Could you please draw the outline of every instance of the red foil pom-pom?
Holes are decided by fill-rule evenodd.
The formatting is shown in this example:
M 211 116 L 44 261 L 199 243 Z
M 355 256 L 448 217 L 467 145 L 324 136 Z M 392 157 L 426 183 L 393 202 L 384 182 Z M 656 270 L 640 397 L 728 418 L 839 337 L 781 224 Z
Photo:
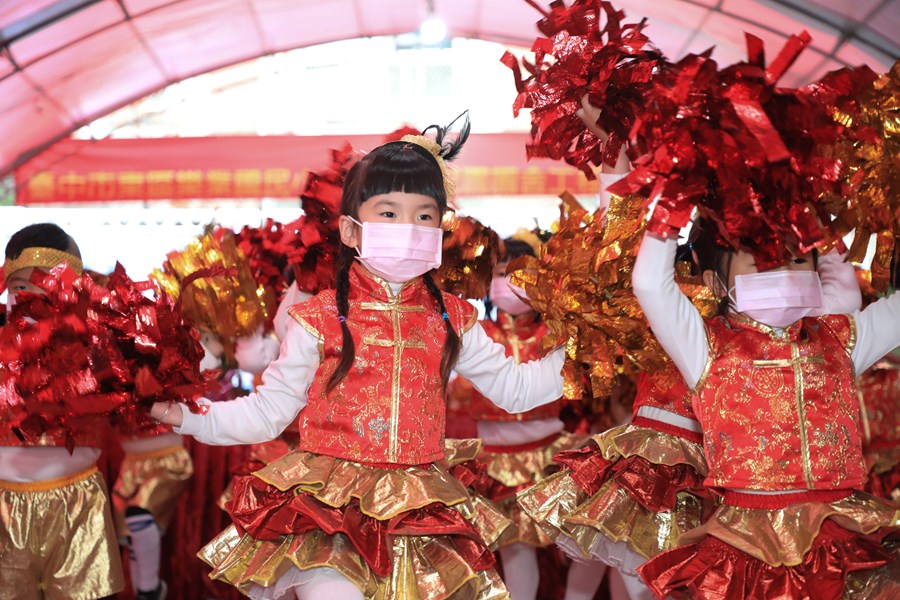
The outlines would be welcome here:
M 807 88 L 794 89 L 777 87 L 778 78 L 810 40 L 806 34 L 792 37 L 768 68 L 762 63 L 761 41 L 747 35 L 750 60 L 720 69 L 708 52 L 685 57 L 653 81 L 645 96 L 646 109 L 639 115 L 630 135 L 628 154 L 635 168 L 627 177 L 609 189 L 616 194 L 637 194 L 657 204 L 647 229 L 660 235 L 670 235 L 688 224 L 694 209 L 717 224 L 721 244 L 753 254 L 758 268 L 767 269 L 781 265 L 797 253 L 843 245 L 820 198 L 840 188 L 838 164 L 823 154 L 822 146 L 840 138 L 844 128 L 832 118 L 831 108 Z
M 152 402 L 188 401 L 193 411 L 199 409 L 192 401 L 209 388 L 199 369 L 202 349 L 192 324 L 183 316 L 179 305 L 165 294 L 146 294 L 151 284 L 133 282 L 118 264 L 106 286 L 100 286 L 86 274 L 78 278 L 65 264 L 46 273 L 36 270 L 32 280 L 45 294 L 20 293 L 6 326 L 0 329 L 0 414 L 25 444 L 36 443 L 44 436 L 59 438 L 71 449 L 82 432 L 95 430 L 110 422 L 127 434 L 154 427 L 147 410 Z
M 538 38 L 532 48 L 535 55 L 534 65 L 523 59 L 521 63 L 508 51 L 500 60 L 513 70 L 518 94 L 513 107 L 516 116 L 522 108 L 531 109 L 532 141 L 526 148 L 529 157 L 546 157 L 564 160 L 582 170 L 590 180 L 594 178 L 593 169 L 603 162 L 614 164 L 641 108 L 644 91 L 664 65 L 661 53 L 652 46 L 643 31 L 646 22 L 624 24 L 624 12 L 615 10 L 610 3 L 597 0 L 577 0 L 568 7 L 562 2 L 553 2 L 537 26 L 546 37 Z M 585 94 L 593 105 L 604 107 L 597 124 L 611 135 L 605 145 L 589 131 L 576 113 Z M 601 12 L 606 18 L 606 24 L 601 28 Z M 523 77 L 523 68 L 529 76 Z

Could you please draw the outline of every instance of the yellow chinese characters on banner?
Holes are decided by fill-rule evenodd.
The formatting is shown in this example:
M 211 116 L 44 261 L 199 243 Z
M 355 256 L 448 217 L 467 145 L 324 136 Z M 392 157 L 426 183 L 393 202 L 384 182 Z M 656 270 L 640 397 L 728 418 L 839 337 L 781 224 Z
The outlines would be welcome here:
M 494 195 L 557 195 L 565 191 L 577 194 L 596 194 L 598 185 L 596 181 L 589 181 L 584 174 L 577 170 L 566 166 L 546 168 L 528 167 L 523 168 L 507 166 L 484 167 L 478 166 L 465 166 L 453 171 L 457 179 L 457 194 L 469 196 Z
M 72 202 L 230 198 L 288 198 L 297 196 L 304 176 L 304 172 L 293 172 L 287 168 L 259 169 L 240 169 L 123 171 L 119 172 L 55 173 L 47 170 L 37 173 L 19 189 L 19 203 Z M 466 166 L 455 170 L 458 194 L 468 196 L 501 195 L 554 195 L 566 190 L 576 193 L 592 194 L 596 192 L 597 183 L 588 180 L 579 170 L 563 167 L 544 169 L 533 167 L 522 168 L 505 166 L 486 167 Z
M 16 170 L 16 204 L 217 199 L 297 198 L 309 171 L 315 172 L 328 168 L 332 148 L 341 148 L 348 144 L 362 153 L 383 143 L 383 135 L 352 136 L 218 136 L 198 138 L 162 138 L 83 140 L 64 139 Z M 557 195 L 565 191 L 577 194 L 595 194 L 597 185 L 572 166 L 547 159 L 528 160 L 525 150 L 528 138 L 525 132 L 471 135 L 458 161 L 453 163 L 458 195 L 465 196 Z
M 169 170 L 72 173 L 60 174 L 45 170 L 34 175 L 19 190 L 19 203 L 108 201 L 117 200 L 165 200 L 172 199 L 297 197 L 302 182 L 303 172 L 293 172 L 288 168 L 256 169 Z

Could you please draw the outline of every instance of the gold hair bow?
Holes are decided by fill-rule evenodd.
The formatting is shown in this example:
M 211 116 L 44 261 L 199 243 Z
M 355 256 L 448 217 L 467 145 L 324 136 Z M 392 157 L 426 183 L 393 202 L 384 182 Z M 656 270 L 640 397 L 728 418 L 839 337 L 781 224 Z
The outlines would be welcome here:
M 441 150 L 441 146 L 430 138 L 420 135 L 406 135 L 401 138 L 401 141 L 412 143 L 421 146 L 430 152 L 435 158 L 439 166 L 442 175 L 447 203 L 452 204 L 456 195 L 456 185 L 454 180 L 450 177 L 446 163 L 440 155 Z

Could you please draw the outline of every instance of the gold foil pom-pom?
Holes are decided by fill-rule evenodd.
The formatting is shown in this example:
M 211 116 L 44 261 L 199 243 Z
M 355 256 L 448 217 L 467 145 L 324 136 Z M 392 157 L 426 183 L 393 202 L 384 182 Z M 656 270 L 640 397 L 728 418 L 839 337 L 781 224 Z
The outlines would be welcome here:
M 631 278 L 638 248 L 645 230 L 643 198 L 613 196 L 608 210 L 586 211 L 570 193 L 561 195 L 559 230 L 546 244 L 541 257 L 523 257 L 511 262 L 512 283 L 525 289 L 533 308 L 541 313 L 549 331 L 542 343 L 545 351 L 565 343 L 564 394 L 567 399 L 591 400 L 608 396 L 618 376 L 660 370 L 667 358 L 653 335 L 633 293 Z M 689 277 L 689 269 L 682 268 L 679 279 L 683 289 L 707 315 L 713 309 L 715 301 L 710 292 L 698 281 Z
M 445 217 L 442 225 L 445 231 L 442 263 L 437 272 L 435 279 L 440 288 L 449 293 L 466 298 L 481 299 L 487 295 L 494 267 L 501 256 L 501 240 L 494 230 L 471 217 L 460 217 L 449 211 Z
M 225 347 L 226 357 L 230 362 L 234 356 L 234 343 L 237 338 L 252 335 L 266 323 L 270 311 L 276 309 L 267 302 L 264 288 L 255 282 L 247 259 L 236 245 L 234 233 L 229 230 L 219 229 L 214 236 L 211 230 L 196 238 L 183 250 L 170 252 L 161 270 L 154 270 L 149 277 L 173 298 L 180 299 L 185 313 L 194 323 L 197 328 L 212 333 L 218 337 Z M 217 267 L 230 267 L 236 270 L 235 276 L 217 276 L 201 277 L 184 286 L 183 281 L 196 272 Z
M 834 109 L 834 119 L 846 127 L 845 133 L 837 144 L 825 148 L 826 154 L 840 162 L 844 193 L 828 195 L 823 200 L 828 211 L 835 215 L 835 229 L 842 234 L 857 230 L 850 248 L 848 259 L 860 263 L 866 255 L 871 235 L 876 236 L 876 247 L 872 265 L 872 284 L 879 293 L 885 292 L 890 278 L 890 265 L 898 251 L 896 242 L 900 235 L 900 59 L 887 73 L 883 74 L 852 103 Z

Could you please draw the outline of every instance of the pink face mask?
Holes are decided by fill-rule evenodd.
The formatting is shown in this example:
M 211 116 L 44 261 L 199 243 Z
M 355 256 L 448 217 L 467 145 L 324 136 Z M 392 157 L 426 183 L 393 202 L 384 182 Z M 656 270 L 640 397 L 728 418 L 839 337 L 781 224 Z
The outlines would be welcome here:
M 210 351 L 201 340 L 201 346 L 204 352 L 203 356 L 199 364 L 200 371 L 218 369 L 222 367 L 222 360 Z
M 490 301 L 501 310 L 514 316 L 518 316 L 524 314 L 533 310 L 531 306 L 519 297 L 527 298 L 524 290 L 510 283 L 510 278 L 508 277 L 494 277 L 491 282 L 489 290 Z
M 440 266 L 442 258 L 443 229 L 436 227 L 429 227 L 406 224 L 367 222 L 360 223 L 350 218 L 362 227 L 361 248 L 357 248 L 359 255 L 358 259 L 373 273 L 390 282 L 401 283 L 408 281 Z
M 735 309 L 756 321 L 777 328 L 784 328 L 808 315 L 823 304 L 822 288 L 818 273 L 814 271 L 801 271 L 786 270 L 782 271 L 771 271 L 735 276 Z

